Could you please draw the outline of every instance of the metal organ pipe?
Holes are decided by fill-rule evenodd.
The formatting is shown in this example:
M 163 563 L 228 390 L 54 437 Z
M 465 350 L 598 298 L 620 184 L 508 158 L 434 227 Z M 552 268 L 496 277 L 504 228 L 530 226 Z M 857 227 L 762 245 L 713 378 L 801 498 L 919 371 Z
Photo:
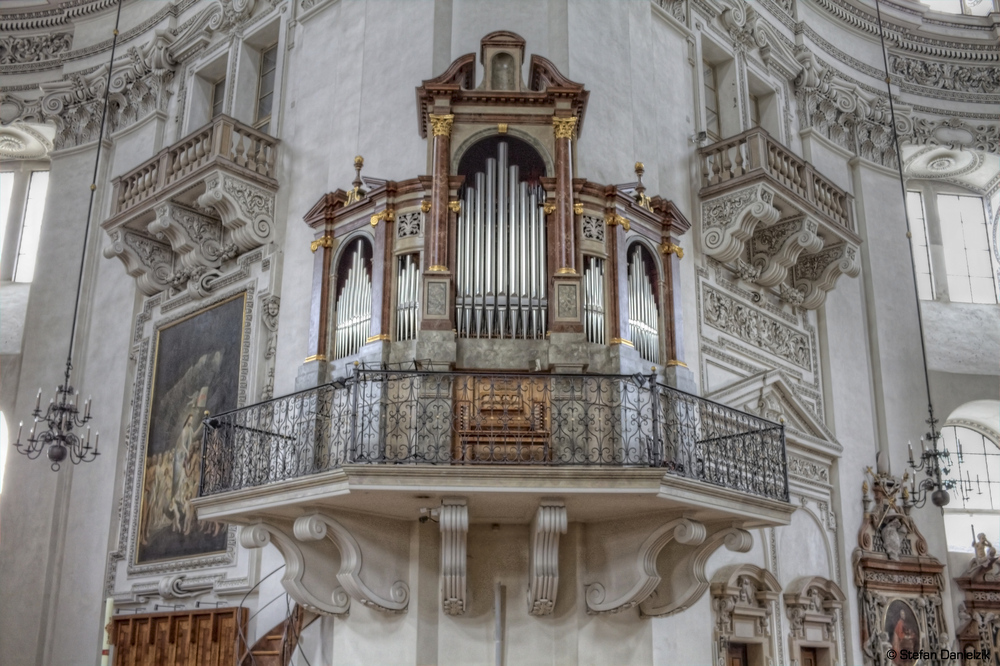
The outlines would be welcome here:
M 604 274 L 604 260 L 597 257 L 586 257 L 584 276 L 584 299 L 585 329 L 588 341 L 600 344 L 605 344 Z
M 487 159 L 485 173 L 477 173 L 465 193 L 465 203 L 457 224 L 456 326 L 461 337 L 542 338 L 545 333 L 545 318 L 547 309 L 544 216 L 540 208 L 543 196 L 538 189 L 520 181 L 519 165 L 510 165 L 508 145 L 502 141 L 498 146 L 497 157 Z
M 347 277 L 337 300 L 337 324 L 335 334 L 335 358 L 342 358 L 356 353 L 366 341 L 370 327 L 371 309 L 371 281 L 364 259 L 364 241 L 359 239 L 349 259 L 349 267 Z
M 647 268 L 639 246 L 635 246 L 630 258 L 628 279 L 629 293 L 629 325 L 631 339 L 641 358 L 654 363 L 658 362 L 659 351 L 658 328 L 658 310 Z
M 399 257 L 399 269 L 397 287 L 396 339 L 401 341 L 415 339 L 419 320 L 419 294 L 420 282 L 417 255 L 409 254 Z

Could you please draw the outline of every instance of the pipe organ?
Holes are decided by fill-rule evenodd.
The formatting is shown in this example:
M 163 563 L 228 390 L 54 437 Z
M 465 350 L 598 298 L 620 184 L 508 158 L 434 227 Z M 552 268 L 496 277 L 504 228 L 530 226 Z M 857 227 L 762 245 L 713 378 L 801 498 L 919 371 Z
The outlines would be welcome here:
M 366 256 L 366 242 L 362 239 L 358 239 L 352 250 L 346 253 L 341 260 L 342 271 L 346 266 L 346 275 L 339 280 L 342 284 L 337 297 L 336 310 L 335 349 L 334 358 L 337 359 L 354 354 L 365 344 L 370 330 L 371 310 L 371 277 Z
M 507 143 L 499 142 L 496 158 L 487 159 L 485 172 L 476 173 L 473 184 L 466 186 L 462 208 L 457 223 L 456 266 L 456 328 L 461 338 L 544 338 L 546 330 L 547 298 L 546 289 L 547 277 L 545 217 L 541 207 L 544 202 L 544 193 L 539 186 L 520 181 L 519 165 L 509 165 Z
M 659 358 L 658 309 L 648 266 L 641 246 L 637 244 L 632 246 L 628 267 L 628 305 L 630 338 L 642 359 L 657 364 Z
M 585 267 L 583 280 L 584 294 L 584 326 L 588 342 L 605 344 L 605 302 L 604 259 L 588 256 L 585 259 Z
M 415 339 L 419 326 L 419 300 L 420 288 L 419 259 L 417 254 L 406 254 L 398 258 L 396 322 L 396 340 L 401 341 Z

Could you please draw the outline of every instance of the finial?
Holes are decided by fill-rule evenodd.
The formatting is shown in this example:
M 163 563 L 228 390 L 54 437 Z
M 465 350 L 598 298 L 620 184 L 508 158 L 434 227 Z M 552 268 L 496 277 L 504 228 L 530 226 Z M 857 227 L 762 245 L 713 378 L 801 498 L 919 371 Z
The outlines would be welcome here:
M 642 182 L 642 177 L 644 173 L 644 164 L 641 162 L 636 162 L 634 168 L 638 183 L 635 188 L 635 200 L 638 205 L 651 211 L 651 202 L 649 197 L 644 194 L 646 189 Z
M 356 173 L 354 181 L 352 182 L 353 188 L 348 194 L 347 201 L 346 203 L 349 205 L 361 200 L 366 193 L 361 187 L 363 183 L 361 176 L 361 171 L 364 165 L 364 159 L 361 155 L 357 155 L 354 159 L 354 165 Z

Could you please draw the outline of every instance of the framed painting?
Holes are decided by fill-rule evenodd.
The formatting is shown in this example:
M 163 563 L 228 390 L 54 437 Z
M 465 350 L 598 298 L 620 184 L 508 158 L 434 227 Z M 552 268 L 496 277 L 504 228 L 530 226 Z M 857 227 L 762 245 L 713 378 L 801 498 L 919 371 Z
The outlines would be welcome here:
M 918 654 L 921 649 L 921 638 L 918 620 L 912 608 L 907 602 L 900 599 L 896 599 L 890 603 L 886 611 L 884 629 L 895 656 L 891 658 L 892 663 L 901 666 L 912 666 L 917 662 Z
M 197 496 L 201 473 L 202 422 L 206 414 L 217 414 L 237 407 L 246 297 L 246 292 L 158 329 L 153 358 L 153 374 L 142 480 L 135 563 L 139 565 L 207 555 L 227 550 L 228 525 L 198 521 L 190 501 Z

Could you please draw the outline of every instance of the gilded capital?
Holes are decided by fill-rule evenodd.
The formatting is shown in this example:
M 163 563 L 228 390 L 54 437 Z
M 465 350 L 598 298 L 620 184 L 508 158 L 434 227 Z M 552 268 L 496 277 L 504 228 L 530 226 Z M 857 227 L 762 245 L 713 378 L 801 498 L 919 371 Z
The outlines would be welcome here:
M 578 122 L 578 117 L 553 117 L 553 126 L 556 139 L 572 139 Z
M 434 136 L 450 136 L 451 130 L 454 120 L 454 114 L 437 115 L 433 114 L 429 114 L 429 119 L 432 125 L 432 132 Z

